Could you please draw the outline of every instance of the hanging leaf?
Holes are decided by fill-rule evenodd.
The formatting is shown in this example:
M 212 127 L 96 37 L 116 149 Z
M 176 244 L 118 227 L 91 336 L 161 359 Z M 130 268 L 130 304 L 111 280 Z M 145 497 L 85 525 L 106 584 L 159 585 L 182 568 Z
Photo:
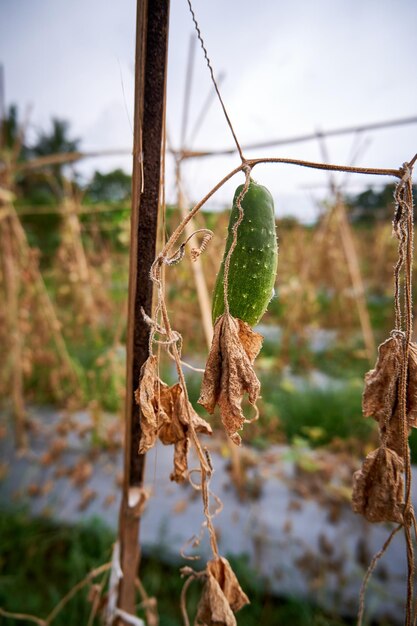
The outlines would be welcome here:
M 188 472 L 188 463 L 187 459 L 189 446 L 190 419 L 194 430 L 198 433 L 212 435 L 212 428 L 206 421 L 197 414 L 183 392 L 181 385 L 178 383 L 168 388 L 166 387 L 162 389 L 160 399 L 165 418 L 158 433 L 159 438 L 163 444 L 167 445 L 171 444 L 175 444 L 174 457 L 174 472 L 170 475 L 171 479 L 177 482 L 181 482 L 186 479 Z
M 403 344 L 402 337 L 397 334 L 395 334 L 379 346 L 378 351 L 378 357 L 375 368 L 369 371 L 365 376 L 365 386 L 362 399 L 362 405 L 364 416 L 371 416 L 382 425 L 391 418 L 397 398 L 397 390 L 401 367 L 401 363 L 403 355 Z
M 400 406 L 397 404 L 395 411 L 389 420 L 382 426 L 380 426 L 380 437 L 381 439 L 387 447 L 397 453 L 400 457 L 404 457 L 402 430 L 401 424 L 402 420 Z M 410 428 L 406 427 L 408 436 L 411 430 Z
M 417 428 L 417 345 L 414 343 L 410 343 L 409 348 L 408 373 L 407 388 L 407 418 L 409 427 Z
M 404 338 L 402 334 L 396 332 L 387 340 L 379 346 L 376 367 L 365 375 L 365 386 L 362 401 L 364 415 L 374 417 L 379 423 L 381 438 L 384 444 L 402 457 L 404 452 L 403 448 L 402 427 L 401 421 L 400 388 L 401 363 L 404 356 Z M 409 349 L 407 384 L 407 423 L 408 435 L 410 427 L 417 427 L 417 345 L 410 342 Z
M 263 337 L 251 329 L 249 325 L 244 322 L 229 315 L 225 314 L 217 319 L 214 329 L 214 335 L 204 374 L 199 401 L 209 413 L 213 413 L 216 405 L 220 407 L 221 418 L 226 431 L 234 443 L 240 445 L 241 439 L 237 431 L 241 429 L 245 421 L 241 405 L 245 391 L 250 403 L 255 406 L 260 390 L 260 383 L 255 373 L 252 365 L 261 347 Z
M 159 396 L 163 389 L 168 386 L 159 379 L 158 372 L 158 362 L 156 356 L 150 355 L 142 367 L 141 371 L 139 387 L 135 392 L 135 399 L 141 410 L 141 437 L 139 445 L 139 454 L 144 454 L 155 445 L 156 442 L 161 419 L 159 408 Z
M 250 602 L 248 598 L 241 588 L 237 579 L 228 561 L 222 557 L 208 561 L 207 568 L 207 575 L 202 594 L 198 607 L 195 623 L 196 626 L 236 626 L 236 620 L 234 613 Z
M 208 576 L 203 588 L 202 596 L 199 603 L 195 622 L 195 626 L 236 626 L 237 622 L 233 612 L 230 607 L 222 591 L 220 586 L 213 576 Z
M 352 507 L 355 512 L 361 514 L 370 522 L 378 522 L 389 521 L 403 523 L 403 496 L 404 486 L 403 477 L 404 465 L 403 461 L 397 453 L 385 447 L 381 447 L 367 455 L 362 468 L 354 473 L 353 481 Z
M 140 384 L 135 393 L 135 399 L 140 406 L 142 415 L 141 424 L 142 433 L 139 448 L 139 453 L 143 454 L 155 445 L 158 438 L 165 445 L 174 445 L 174 470 L 170 477 L 177 482 L 181 482 L 186 479 L 188 472 L 188 460 L 190 421 L 195 431 L 204 434 L 212 434 L 211 426 L 197 414 L 183 392 L 181 385 L 178 383 L 170 387 L 161 381 L 158 376 L 157 357 L 151 355 L 142 367 Z
M 223 557 L 220 557 L 207 562 L 207 570 L 216 580 L 219 584 L 229 604 L 234 612 L 238 611 L 250 601 L 247 596 L 242 590 L 235 574 L 232 569 L 228 560 Z

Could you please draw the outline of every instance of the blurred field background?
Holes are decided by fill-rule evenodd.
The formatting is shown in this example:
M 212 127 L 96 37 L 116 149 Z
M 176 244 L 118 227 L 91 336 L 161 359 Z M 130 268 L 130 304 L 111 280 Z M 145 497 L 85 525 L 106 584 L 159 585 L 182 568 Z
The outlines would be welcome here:
M 2 437 L 13 428 L 18 454 L 30 454 L 31 406 L 61 409 L 61 421 L 39 464 L 57 464 L 68 444 L 67 433 L 74 427 L 84 438 L 85 428 L 70 421 L 72 413 L 85 408 L 91 417 L 88 427 L 93 459 L 98 449 L 119 448 L 122 442 L 125 371 L 125 343 L 131 177 L 120 169 L 105 173 L 97 171 L 86 184 L 78 181 L 77 163 L 58 162 L 77 151 L 78 144 L 67 121 L 54 119 L 33 144 L 27 142 L 17 109 L 11 106 L 3 125 L 0 245 L 2 303 L 0 325 L 1 341 L 0 386 L 2 401 Z M 374 362 L 376 345 L 387 336 L 393 325 L 392 275 L 397 252 L 390 225 L 393 208 L 393 186 L 389 184 L 354 195 L 330 190 L 328 199 L 320 208 L 320 219 L 309 226 L 293 218 L 280 218 L 277 206 L 277 230 L 279 238 L 279 268 L 274 297 L 260 328 L 266 339 L 256 367 L 262 383 L 261 419 L 245 429 L 244 444 L 263 451 L 273 444 L 330 450 L 359 459 L 376 441 L 374 424 L 361 416 L 362 377 Z M 20 606 L 22 593 L 27 612 L 45 612 L 55 598 L 110 550 L 112 533 L 103 524 L 65 530 L 48 521 L 29 522 L 23 513 L 10 511 L 3 518 L 5 544 L 0 582 L 0 599 L 12 609 Z M 184 338 L 183 359 L 196 367 L 204 367 L 207 349 L 193 270 L 189 259 L 171 269 L 167 282 L 168 304 L 176 326 Z M 202 256 L 202 277 L 210 294 L 223 252 L 229 206 L 220 211 L 199 213 L 195 226 L 213 229 L 214 237 L 208 252 Z M 290 614 L 294 624 L 337 624 L 338 620 L 301 601 L 266 599 L 261 594 L 254 604 L 254 619 L 270 610 L 274 620 Z M 73 476 L 88 519 L 88 462 L 73 467 Z M 145 581 L 150 576 L 150 590 L 159 597 L 161 569 L 156 558 L 144 562 Z M 161 237 L 170 233 L 181 218 L 180 208 L 170 205 L 161 221 Z M 197 401 L 201 374 L 186 370 L 192 401 Z M 63 618 L 84 614 L 89 604 L 82 595 Z M 46 558 L 52 582 L 60 571 L 58 582 L 36 585 Z M 49 484 L 30 484 L 31 498 L 51 489 Z M 6 573 L 28 558 L 31 565 L 11 576 Z M 249 489 L 243 476 L 234 476 L 236 490 Z M 174 368 L 167 361 L 164 379 L 174 382 Z M 3 461 L 0 474 L 6 481 L 9 467 Z M 41 159 L 60 155 L 46 168 Z M 416 439 L 412 437 L 413 460 L 417 458 Z M 162 624 L 179 623 L 166 618 L 162 607 Z M 211 423 L 220 436 L 219 422 L 215 418 Z M 253 623 L 247 613 L 245 624 Z
M 42 168 L 42 159 L 48 155 L 73 154 L 78 147 L 67 122 L 54 119 L 35 144 L 29 147 L 20 133 L 16 109 L 12 107 L 4 126 L 2 213 L 1 228 L 2 286 L 5 297 L 0 329 L 3 345 L 0 384 L 4 405 L 14 412 L 18 423 L 25 403 L 50 404 L 71 409 L 93 407 L 99 419 L 101 410 L 120 414 L 123 406 L 124 363 L 131 178 L 121 170 L 104 173 L 97 171 L 85 185 L 77 183 L 77 165 L 54 164 Z M 377 344 L 387 336 L 393 325 L 392 277 L 398 247 L 390 232 L 393 212 L 393 185 L 387 185 L 350 196 L 338 190 L 320 209 L 320 219 L 309 226 L 289 217 L 280 220 L 277 206 L 277 229 L 279 241 L 279 268 L 275 293 L 259 331 L 266 336 L 258 367 L 266 389 L 272 380 L 272 399 L 264 392 L 263 418 L 247 435 L 249 441 L 291 441 L 292 436 L 303 435 L 279 407 L 283 405 L 296 416 L 303 408 L 292 391 L 294 375 L 305 378 L 305 392 L 313 397 L 327 392 L 336 404 L 338 395 L 344 395 L 341 406 L 360 396 L 360 379 L 374 361 Z M 184 358 L 197 366 L 204 365 L 206 350 L 201 308 L 189 258 L 171 270 L 167 286 L 169 306 L 177 328 L 184 336 Z M 208 253 L 202 256 L 204 282 L 210 295 L 223 253 L 229 208 L 225 206 L 223 211 L 199 213 L 195 227 L 212 229 L 215 234 Z M 329 442 L 343 430 L 340 419 L 334 425 L 310 422 L 300 416 L 300 426 L 323 428 L 323 435 L 303 433 L 313 444 Z M 319 376 L 344 382 L 343 393 L 315 389 L 312 381 Z M 160 228 L 169 234 L 181 218 L 178 207 L 168 206 Z M 365 436 L 359 419 L 357 436 Z
M 61 113 L 71 102 L 62 83 L 65 105 L 55 117 L 39 91 L 42 113 L 32 124 L 30 109 L 4 100 L 4 74 L 0 71 L 0 438 L 1 450 L 14 443 L 13 457 L 0 458 L 0 494 L 20 460 L 25 459 L 41 470 L 53 468 L 57 480 L 65 474 L 77 495 L 78 524 L 63 524 L 54 517 L 52 502 L 35 518 L 27 504 L 53 494 L 55 480 L 32 478 L 6 502 L 1 499 L 0 538 L 0 608 L 45 616 L 78 581 L 110 558 L 115 535 L 104 514 L 99 519 L 90 517 L 95 493 L 89 482 L 101 453 L 120 455 L 122 449 L 131 193 L 131 171 L 114 162 L 119 152 L 130 166 L 130 150 L 119 150 L 118 133 L 131 140 L 129 124 L 129 84 L 126 62 L 121 59 L 118 108 L 128 108 L 123 135 L 111 109 L 94 113 L 99 121 L 94 134 L 98 148 L 89 152 L 80 131 L 88 126 Z M 274 296 L 258 330 L 264 335 L 264 344 L 255 367 L 262 384 L 260 419 L 244 428 L 244 451 L 236 453 L 225 441 L 217 416 L 211 419 L 216 449 L 229 466 L 231 488 L 241 502 L 256 502 L 261 486 L 250 478 L 253 464 L 282 446 L 296 468 L 301 495 L 320 490 L 335 468 L 345 468 L 347 477 L 334 497 L 337 505 L 350 506 L 350 476 L 365 454 L 377 446 L 377 424 L 361 415 L 363 376 L 375 363 L 378 344 L 386 339 L 394 324 L 393 269 L 397 259 L 397 241 L 391 236 L 394 186 L 387 178 L 354 184 L 342 177 L 303 178 L 298 186 L 296 172 L 287 176 L 298 192 L 290 195 L 285 174 L 259 168 L 254 178 L 269 186 L 276 201 L 279 264 Z M 266 87 L 267 55 L 261 67 L 248 66 L 248 81 L 240 83 L 233 69 L 238 47 L 218 36 L 218 56 L 228 46 L 225 64 L 231 78 L 224 88 L 240 131 L 249 142 L 273 136 L 310 136 L 297 153 L 289 141 L 287 155 L 325 161 L 334 160 L 368 161 L 373 165 L 397 166 L 401 163 L 384 161 L 387 152 L 395 159 L 414 139 L 417 117 L 410 117 L 410 107 L 396 109 L 397 103 L 413 102 L 413 85 L 397 74 L 388 98 L 375 78 L 372 54 L 367 61 L 367 77 L 355 94 L 357 74 L 322 66 L 329 90 L 320 95 L 313 70 L 287 73 L 280 49 L 269 48 L 270 61 L 281 60 L 284 79 L 279 96 L 284 111 L 276 115 L 277 98 L 273 86 Z M 205 102 L 199 73 L 191 108 L 191 69 L 196 46 L 182 47 L 169 78 L 167 181 L 167 205 L 159 217 L 159 245 L 170 235 L 189 208 L 229 169 L 230 157 L 198 156 L 186 144 L 202 129 L 202 146 L 223 145 L 223 120 L 207 115 L 213 100 Z M 223 253 L 230 207 L 225 194 L 233 191 L 229 184 L 194 219 L 194 228 L 210 228 L 215 235 L 196 267 L 191 263 L 188 248 L 184 261 L 166 271 L 167 300 L 171 320 L 184 339 L 183 356 L 190 397 L 197 411 L 208 418 L 197 402 L 207 351 L 207 319 L 211 318 L 209 300 Z M 237 615 L 240 626 L 279 624 L 329 626 L 354 623 L 355 606 L 344 618 L 303 597 L 277 596 L 242 555 L 232 563 L 253 604 Z M 160 552 L 145 553 L 140 573 L 146 590 L 140 610 L 150 626 L 158 624 L 152 612 L 157 598 L 161 626 L 178 626 L 181 622 L 178 604 L 182 584 L 177 564 L 169 561 L 162 545 Z M 92 583 L 75 596 L 53 624 L 99 624 Z M 77 92 L 75 112 L 88 111 L 94 84 L 103 97 L 111 89 L 99 78 Z M 255 79 L 258 72 L 264 81 L 262 99 L 266 118 L 240 90 L 243 86 L 256 93 Z M 328 128 L 342 129 L 347 142 L 336 150 L 316 123 L 325 120 Z M 83 455 L 71 466 L 63 468 L 62 460 L 77 438 L 83 445 Z M 174 363 L 164 356 L 162 378 L 168 383 L 176 382 Z M 252 27 L 247 12 L 240 27 L 229 34 L 235 44 Z M 117 473 L 106 497 L 106 507 L 116 503 L 121 480 Z M 73 78 L 83 67 L 81 32 L 79 49 L 74 49 Z M 377 32 L 382 46 L 391 13 L 387 10 Z M 228 26 L 206 21 L 208 40 Z M 184 7 L 173 14 L 174 43 L 185 11 Z M 179 71 L 185 76 L 185 96 L 175 100 Z M 96 46 L 95 11 L 86 28 Z M 417 464 L 417 435 L 410 436 L 412 462 Z M 367 89 L 387 107 L 379 109 L 367 96 Z M 344 89 L 333 89 L 334 77 L 345 78 Z M 354 130 L 356 121 L 370 121 L 368 130 Z M 197 603 L 197 591 L 191 588 L 190 611 Z M 41 452 L 32 445 L 35 438 L 45 441 Z M 307 80 L 308 97 L 296 96 Z M 199 121 L 196 100 L 201 100 L 203 117 Z M 385 142 L 378 131 L 390 127 Z M 376 117 L 362 108 L 367 100 Z M 368 41 L 367 18 L 364 14 L 363 29 Z M 96 585 L 108 583 L 106 571 Z M 404 121 L 384 126 L 383 119 Z M 287 91 L 297 75 L 294 93 Z M 266 37 L 261 27 L 256 41 Z M 323 454 L 331 454 L 331 461 L 323 462 Z M 5 616 L 1 624 L 16 623 Z M 399 45 L 406 37 L 391 38 Z M 300 108 L 304 101 L 311 117 Z M 407 30 L 413 19 L 403 19 Z M 363 568 L 370 561 L 361 555 Z M 54 27 L 54 39 L 62 31 Z M 292 120 L 293 102 L 298 103 Z

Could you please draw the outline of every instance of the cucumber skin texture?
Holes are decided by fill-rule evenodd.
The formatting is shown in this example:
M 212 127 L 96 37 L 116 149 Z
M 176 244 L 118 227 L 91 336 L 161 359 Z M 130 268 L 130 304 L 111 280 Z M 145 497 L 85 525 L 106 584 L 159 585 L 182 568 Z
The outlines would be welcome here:
M 278 262 L 278 251 L 273 198 L 267 189 L 251 180 L 248 190 L 242 201 L 244 217 L 237 230 L 237 243 L 231 257 L 229 269 L 228 290 L 229 311 L 231 315 L 246 322 L 251 326 L 255 326 L 264 314 L 272 297 Z M 235 192 L 228 228 L 228 235 L 224 255 L 216 281 L 213 295 L 212 316 L 213 322 L 224 313 L 224 263 L 233 240 L 233 234 L 232 229 L 239 216 L 239 210 L 236 201 L 243 188 L 241 184 Z

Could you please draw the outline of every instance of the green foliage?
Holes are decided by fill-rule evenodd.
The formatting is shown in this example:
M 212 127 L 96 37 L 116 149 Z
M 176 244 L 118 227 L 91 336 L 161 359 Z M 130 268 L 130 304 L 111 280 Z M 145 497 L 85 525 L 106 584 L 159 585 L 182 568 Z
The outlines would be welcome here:
M 22 512 L 15 513 L 9 512 L 0 516 L 0 606 L 6 610 L 29 613 L 44 618 L 68 591 L 94 568 L 110 560 L 114 534 L 96 519 L 74 527 L 60 526 L 45 519 L 30 519 Z M 248 626 L 288 624 L 292 626 L 339 626 L 350 623 L 335 616 L 327 615 L 317 608 L 299 599 L 276 598 L 267 589 L 266 581 L 261 580 L 249 566 L 246 558 L 230 559 L 242 586 L 251 598 L 251 604 L 241 610 L 237 616 L 239 626 Z M 148 594 L 157 598 L 160 617 L 160 626 L 182 626 L 182 621 L 179 606 L 180 593 L 184 581 L 179 577 L 179 565 L 168 564 L 149 555 L 142 559 L 141 578 Z M 83 625 L 87 623 L 91 607 L 87 600 L 87 588 L 75 595 L 53 622 L 54 626 Z M 187 605 L 190 616 L 194 615 L 201 589 L 199 582 L 194 582 L 189 589 Z M 3 619 L 2 626 L 15 626 L 16 622 L 10 619 Z M 103 582 L 107 579 L 105 573 L 94 582 Z M 98 618 L 94 623 L 98 625 Z
M 369 224 L 375 223 L 375 221 L 391 221 L 394 213 L 394 196 L 395 184 L 388 184 L 378 191 L 371 188 L 359 194 L 350 196 L 346 200 L 347 206 L 349 210 L 351 220 L 358 223 Z M 414 185 L 413 190 L 414 196 L 417 190 Z
M 23 513 L 2 514 L 0 517 L 0 534 L 2 538 L 0 551 L 0 605 L 8 610 L 31 613 L 44 618 L 68 591 L 72 587 L 86 576 L 89 571 L 110 559 L 113 536 L 98 520 L 74 527 L 60 526 L 46 520 L 39 519 L 31 520 Z M 60 625 L 88 623 L 89 607 L 86 601 L 86 590 L 82 590 L 66 607 L 53 624 Z M 5 619 L 2 624 L 10 626 L 15 624 L 14 620 Z
M 130 199 L 131 193 L 132 180 L 131 175 L 127 174 L 120 168 L 104 174 L 96 170 L 91 180 L 87 185 L 85 199 L 88 202 L 110 202 L 115 203 L 126 202 Z
M 50 213 L 36 212 L 37 203 L 44 206 L 52 204 L 53 200 L 50 192 L 41 185 L 33 189 L 33 194 L 31 197 L 33 212 L 29 214 L 23 214 L 20 218 L 26 233 L 28 241 L 30 246 L 39 250 L 41 254 L 40 261 L 42 267 L 48 267 L 60 244 L 61 240 L 60 228 L 62 221 L 61 215 L 53 208 Z
M 46 204 L 48 205 L 60 200 L 63 195 L 62 187 L 63 183 L 63 176 L 69 166 L 61 163 L 50 165 L 46 171 L 27 171 L 19 182 L 19 189 L 21 194 L 29 204 L 34 205 Z M 53 118 L 51 122 L 51 129 L 48 131 L 40 131 L 36 140 L 27 150 L 27 157 L 33 159 L 53 155 L 75 152 L 79 149 L 80 140 L 71 138 L 69 134 L 70 125 L 68 121 Z M 74 178 L 74 170 L 72 166 L 72 178 Z
M 125 353 L 116 351 L 109 348 L 110 342 L 109 336 L 105 333 L 98 335 L 86 324 L 78 340 L 71 343 L 70 350 L 71 356 L 78 365 L 83 392 L 88 401 L 95 401 L 103 410 L 118 413 L 122 406 L 123 398 L 120 391 L 124 389 L 125 373 Z
M 70 123 L 65 120 L 61 120 L 57 118 L 52 118 L 51 123 L 51 129 L 48 131 L 40 131 L 36 141 L 30 148 L 30 152 L 33 157 L 39 157 L 51 155 L 75 152 L 79 149 L 80 139 L 71 139 L 69 136 Z M 53 174 L 59 177 L 62 175 L 63 167 L 62 163 L 51 166 Z
M 131 176 L 119 168 L 104 174 L 95 170 L 93 177 L 84 187 L 85 194 L 83 200 L 85 205 L 93 207 L 100 202 L 99 213 L 87 212 L 81 215 L 81 221 L 87 231 L 92 228 L 98 231 L 103 242 L 109 242 L 115 251 L 125 250 L 129 242 L 130 212 L 131 187 L 132 183 Z
M 279 385 L 270 377 L 262 377 L 264 419 L 267 427 L 267 421 L 278 418 L 278 427 L 285 435 L 286 441 L 291 442 L 297 437 L 308 437 L 312 434 L 310 443 L 314 446 L 326 445 L 336 439 L 342 439 L 346 440 L 354 438 L 364 443 L 369 440 L 376 424 L 370 419 L 366 419 L 362 416 L 361 405 L 362 383 L 358 380 L 354 380 L 348 384 L 319 388 L 307 384 L 301 389 L 295 387 L 294 383 L 284 379 Z
M 367 300 L 368 309 L 372 327 L 376 332 L 382 329 L 383 333 L 381 340 L 385 339 L 387 329 L 392 328 L 394 315 L 393 306 L 393 300 L 391 294 L 378 293 L 380 294 L 370 294 Z
M 262 397 L 260 405 L 261 418 L 249 426 L 245 426 L 245 442 L 261 447 L 275 443 L 287 442 L 292 443 L 298 438 L 306 438 L 313 447 L 325 446 L 335 440 L 358 441 L 358 454 L 362 445 L 370 441 L 375 430 L 375 420 L 363 418 L 361 407 L 361 400 L 363 384 L 361 378 L 352 378 L 346 382 L 331 383 L 325 387 L 318 387 L 308 383 L 308 379 L 297 379 L 297 385 L 290 379 L 275 372 L 258 372 L 262 386 Z M 196 404 L 199 395 L 200 377 L 190 373 L 187 377 L 187 386 L 191 400 L 201 414 L 208 417 L 203 408 Z M 220 424 L 215 417 L 212 425 Z M 246 407 L 249 415 L 251 408 Z M 165 381 L 169 379 L 164 375 Z
M 22 214 L 21 220 L 27 234 L 30 245 L 39 249 L 46 254 L 44 258 L 54 256 L 60 241 L 59 229 L 61 224 L 61 217 L 56 210 L 56 206 L 63 196 L 63 176 L 67 166 L 60 164 L 49 165 L 48 170 L 29 170 L 16 173 L 15 187 L 17 194 L 17 208 L 22 205 L 29 206 L 33 209 L 29 214 Z M 78 150 L 80 140 L 71 138 L 69 134 L 70 124 L 66 121 L 53 118 L 50 131 L 41 131 L 33 144 L 29 146 L 23 137 L 18 155 L 18 161 L 25 161 L 50 155 L 73 152 Z M 4 125 L 4 132 L 6 136 L 6 145 L 11 149 L 15 145 L 21 130 L 16 106 L 11 106 Z M 44 212 L 45 207 L 51 207 L 51 212 Z M 42 211 L 36 212 L 36 207 L 42 207 Z
M 0 143 L 3 146 L 10 152 L 15 149 L 20 143 L 20 152 L 18 156 L 20 161 L 25 159 L 27 155 L 27 146 L 22 142 L 22 138 L 20 136 L 20 132 L 21 124 L 19 120 L 19 115 L 17 105 L 13 104 L 9 106 L 4 118 L 5 119 L 0 120 L 0 132 L 2 141 Z
M 361 380 L 361 385 L 364 374 L 370 369 L 370 364 L 363 350 L 358 345 L 339 342 L 325 350 L 310 354 L 312 366 L 316 368 L 321 372 L 335 379 L 339 379 L 343 381 Z

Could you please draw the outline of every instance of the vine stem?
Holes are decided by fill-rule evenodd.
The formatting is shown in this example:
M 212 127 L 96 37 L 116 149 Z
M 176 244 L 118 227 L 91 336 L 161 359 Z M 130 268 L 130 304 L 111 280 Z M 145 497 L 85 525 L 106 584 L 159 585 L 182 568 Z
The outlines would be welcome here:
M 181 365 L 181 357 L 180 350 L 174 340 L 172 347 L 172 354 L 174 358 L 180 385 L 185 399 L 185 407 L 187 415 L 190 438 L 192 441 L 198 456 L 201 470 L 201 486 L 204 514 L 209 534 L 211 548 L 214 556 L 219 559 L 219 553 L 215 529 L 213 525 L 212 518 L 209 508 L 209 483 L 212 473 L 212 469 L 205 455 L 193 424 L 190 408 L 188 392 L 184 375 Z M 174 338 L 166 305 L 160 274 L 161 267 L 155 262 L 151 274 L 151 278 L 157 286 L 158 296 L 158 301 L 157 308 L 161 313 L 163 322 L 168 340 Z
M 357 620 L 357 626 L 362 626 L 363 622 L 363 617 L 365 605 L 365 595 L 368 583 L 373 572 L 381 557 L 385 554 L 395 535 L 403 528 L 403 524 L 399 524 L 396 528 L 393 529 L 381 548 L 374 556 L 367 570 L 360 589 L 359 608 Z
M 49 626 L 52 622 L 57 616 L 66 604 L 73 598 L 76 593 L 90 582 L 95 578 L 101 574 L 111 569 L 112 563 L 110 562 L 105 564 L 104 564 L 89 572 L 89 574 L 72 588 L 60 601 L 51 612 L 48 616 L 45 621 L 45 625 Z
M 405 268 L 405 288 L 404 292 L 405 322 L 405 338 L 404 355 L 401 380 L 400 379 L 403 446 L 403 453 L 405 461 L 405 471 L 406 481 L 404 515 L 405 519 L 405 532 L 407 548 L 408 573 L 407 590 L 407 605 L 406 622 L 407 626 L 415 622 L 416 615 L 413 621 L 414 599 L 414 551 L 409 523 L 409 516 L 414 514 L 411 502 L 411 484 L 412 480 L 410 450 L 408 440 L 407 407 L 407 387 L 408 363 L 413 324 L 412 293 L 413 242 L 414 238 L 413 217 L 412 174 L 412 166 L 408 165 L 404 172 L 408 177 L 405 183 L 404 196 L 404 206 L 407 210 L 406 216 L 406 229 L 405 250 L 406 259 Z
M 238 167 L 231 171 L 218 182 L 189 212 L 173 232 L 158 256 L 161 264 L 177 241 L 183 232 L 186 225 L 207 202 L 221 187 L 238 173 L 248 168 L 252 169 L 258 164 L 279 163 L 329 171 L 337 171 L 349 173 L 355 173 L 368 175 L 391 176 L 401 179 L 403 174 L 401 169 L 379 168 L 369 168 L 341 165 L 321 163 L 295 159 L 275 157 L 262 157 L 243 161 Z

